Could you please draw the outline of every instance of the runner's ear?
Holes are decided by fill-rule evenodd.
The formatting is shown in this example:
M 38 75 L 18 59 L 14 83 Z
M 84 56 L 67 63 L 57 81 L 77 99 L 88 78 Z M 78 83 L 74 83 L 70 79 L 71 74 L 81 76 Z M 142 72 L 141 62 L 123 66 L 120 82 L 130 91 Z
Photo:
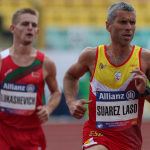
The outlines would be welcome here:
M 109 33 L 111 30 L 111 25 L 109 21 L 106 21 L 106 29 Z
M 13 24 L 9 26 L 11 27 L 9 28 L 11 33 L 14 33 L 15 26 Z
M 37 32 L 36 33 L 38 37 L 40 31 L 40 30 L 41 29 L 37 28 Z

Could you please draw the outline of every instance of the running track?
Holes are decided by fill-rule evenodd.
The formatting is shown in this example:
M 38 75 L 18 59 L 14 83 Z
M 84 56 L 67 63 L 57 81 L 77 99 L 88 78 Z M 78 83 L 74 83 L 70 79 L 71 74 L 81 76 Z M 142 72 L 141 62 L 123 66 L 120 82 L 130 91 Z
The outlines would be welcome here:
M 82 129 L 85 121 L 81 121 L 77 120 L 76 121 L 72 120 L 74 121 L 68 121 L 64 122 L 60 121 L 50 121 L 42 126 L 46 137 L 47 143 L 47 149 L 45 150 L 83 150 L 81 149 L 82 145 Z M 142 126 L 143 143 L 142 150 L 150 150 L 150 120 L 146 121 L 143 121 Z

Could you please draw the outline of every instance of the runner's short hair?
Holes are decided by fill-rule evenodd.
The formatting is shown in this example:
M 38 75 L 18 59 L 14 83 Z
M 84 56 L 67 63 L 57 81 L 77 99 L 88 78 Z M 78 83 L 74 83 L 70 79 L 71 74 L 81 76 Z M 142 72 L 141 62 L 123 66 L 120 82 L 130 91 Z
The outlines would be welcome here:
M 39 12 L 36 10 L 32 8 L 23 8 L 19 9 L 13 14 L 12 19 L 12 24 L 14 24 L 14 26 L 17 22 L 18 17 L 23 14 L 27 14 L 26 13 L 34 15 L 38 18 L 39 16 Z
M 112 25 L 114 22 L 115 17 L 117 17 L 117 15 L 116 10 L 131 11 L 135 11 L 136 12 L 134 7 L 130 4 L 125 2 L 119 2 L 115 3 L 108 8 L 107 17 L 107 21 L 109 21 Z

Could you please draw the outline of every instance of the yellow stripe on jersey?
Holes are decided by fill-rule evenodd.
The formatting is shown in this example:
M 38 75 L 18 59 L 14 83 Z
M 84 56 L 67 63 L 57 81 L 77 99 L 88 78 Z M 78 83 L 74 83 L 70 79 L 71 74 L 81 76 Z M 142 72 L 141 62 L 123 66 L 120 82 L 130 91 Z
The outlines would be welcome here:
M 118 66 L 113 65 L 109 60 L 107 55 L 106 52 L 106 47 L 105 45 L 101 45 L 98 47 L 97 62 L 95 70 L 94 77 L 97 81 L 106 86 L 113 89 L 117 89 L 121 87 L 131 76 L 132 75 L 130 72 L 130 71 L 136 69 L 134 68 L 139 67 L 140 69 L 140 65 L 139 52 L 141 48 L 137 46 L 133 46 L 133 48 L 132 52 L 127 60 L 122 64 Z

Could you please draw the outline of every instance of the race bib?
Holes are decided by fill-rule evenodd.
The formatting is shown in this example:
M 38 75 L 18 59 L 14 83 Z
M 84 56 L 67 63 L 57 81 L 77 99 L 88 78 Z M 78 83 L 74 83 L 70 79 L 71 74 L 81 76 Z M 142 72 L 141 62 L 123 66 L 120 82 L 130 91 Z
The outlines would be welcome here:
M 25 115 L 23 116 L 31 115 L 35 110 L 36 105 L 37 89 L 37 85 L 29 84 L 22 84 L 14 83 L 2 82 L 1 87 L 1 91 L 0 108 L 2 112 L 7 113 L 19 115 Z
M 132 90 L 128 91 L 119 91 L 103 92 L 97 91 L 96 94 L 96 128 L 108 129 L 113 128 L 119 128 L 126 127 L 137 124 L 138 110 L 138 91 L 136 90 Z

